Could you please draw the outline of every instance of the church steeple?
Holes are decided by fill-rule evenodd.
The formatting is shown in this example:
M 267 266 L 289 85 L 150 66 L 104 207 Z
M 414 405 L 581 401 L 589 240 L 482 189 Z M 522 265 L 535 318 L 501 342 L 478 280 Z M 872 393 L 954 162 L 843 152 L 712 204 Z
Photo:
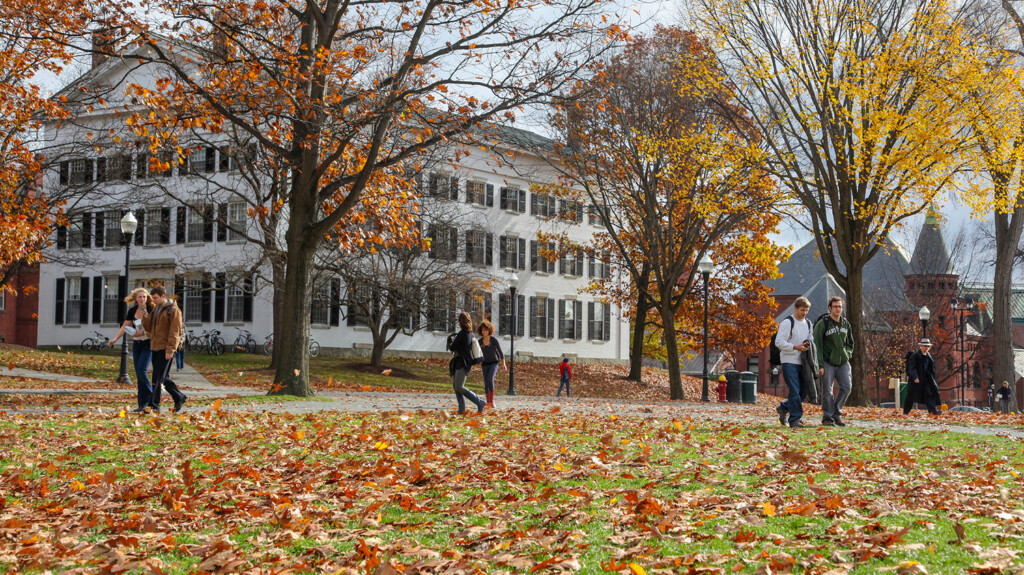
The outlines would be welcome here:
M 918 237 L 910 264 L 910 273 L 920 275 L 945 275 L 954 273 L 950 256 L 940 226 L 940 218 L 934 206 L 930 206 L 927 212 L 925 221 Z

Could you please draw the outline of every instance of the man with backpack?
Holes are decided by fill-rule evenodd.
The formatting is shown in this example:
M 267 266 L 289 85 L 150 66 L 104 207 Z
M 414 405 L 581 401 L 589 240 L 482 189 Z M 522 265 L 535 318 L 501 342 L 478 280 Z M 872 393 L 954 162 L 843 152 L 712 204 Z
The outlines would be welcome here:
M 818 319 L 813 330 L 813 339 L 817 348 L 817 357 L 819 368 L 818 376 L 823 376 L 821 400 L 823 426 L 845 426 L 842 417 L 842 410 L 852 390 L 852 372 L 850 362 L 854 349 L 854 341 L 850 324 L 842 314 L 844 303 L 840 297 L 831 297 L 828 304 L 829 313 Z M 833 394 L 835 381 L 839 384 L 838 398 Z
M 173 357 L 182 340 L 182 313 L 173 300 L 167 297 L 164 286 L 155 286 L 150 293 L 156 307 L 152 315 L 144 311 L 142 325 L 150 335 L 153 369 L 153 392 L 150 402 L 150 408 L 155 412 L 160 412 L 161 384 L 172 397 L 174 402 L 173 413 L 179 413 L 188 398 L 168 376 Z
M 814 336 L 812 327 L 807 317 L 810 307 L 809 299 L 800 296 L 794 303 L 794 314 L 782 320 L 774 339 L 774 347 L 772 353 L 774 363 L 776 348 L 778 352 L 778 361 L 789 391 L 787 401 L 782 402 L 777 408 L 780 423 L 791 428 L 802 428 L 802 390 L 813 384 L 803 375 L 801 354 L 809 349 Z

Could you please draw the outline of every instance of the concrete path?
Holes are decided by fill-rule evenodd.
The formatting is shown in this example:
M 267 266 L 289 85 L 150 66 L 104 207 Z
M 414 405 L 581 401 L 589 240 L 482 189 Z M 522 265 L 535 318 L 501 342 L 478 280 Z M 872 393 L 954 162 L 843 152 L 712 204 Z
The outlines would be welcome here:
M 187 363 L 180 371 L 172 367 L 169 377 L 182 389 L 189 392 L 207 393 L 218 396 L 233 394 L 253 394 L 252 390 L 241 388 L 214 385 Z M 111 387 L 80 390 L 68 390 L 57 387 L 50 389 L 10 389 L 0 390 L 0 394 L 31 395 L 111 394 L 124 393 L 133 395 L 136 393 L 134 380 L 135 376 L 133 371 L 129 373 L 133 383 L 129 386 L 123 386 L 111 381 Z M 0 368 L 0 376 L 18 377 L 72 383 L 99 383 L 104 380 L 76 376 L 43 372 L 19 368 L 10 369 L 4 366 Z
M 68 375 L 51 373 L 19 368 L 10 369 L 8 366 L 0 366 L 0 376 L 15 377 L 22 377 L 34 379 L 58 381 L 74 383 L 92 383 L 102 381 L 97 379 Z

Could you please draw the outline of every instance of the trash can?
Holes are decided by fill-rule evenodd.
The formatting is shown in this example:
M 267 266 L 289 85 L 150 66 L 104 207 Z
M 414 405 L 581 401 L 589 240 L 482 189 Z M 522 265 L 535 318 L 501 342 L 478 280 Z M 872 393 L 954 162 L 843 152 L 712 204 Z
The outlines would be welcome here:
M 740 377 L 740 373 L 735 370 L 726 370 L 725 375 L 727 382 L 727 400 L 731 403 L 741 403 L 742 399 L 742 391 Z
M 757 375 L 751 372 L 745 371 L 740 373 L 740 377 L 742 389 L 742 402 L 746 404 L 756 404 L 757 388 Z
M 899 402 L 898 407 L 902 409 L 906 404 L 906 400 L 908 392 L 908 383 L 900 381 L 899 384 L 900 401 Z

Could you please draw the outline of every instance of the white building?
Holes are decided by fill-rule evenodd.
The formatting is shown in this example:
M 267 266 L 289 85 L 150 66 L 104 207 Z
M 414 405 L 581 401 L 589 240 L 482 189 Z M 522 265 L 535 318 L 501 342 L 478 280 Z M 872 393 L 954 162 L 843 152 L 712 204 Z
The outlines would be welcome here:
M 178 296 L 189 330 L 220 329 L 229 344 L 237 334 L 235 327 L 251 331 L 259 343 L 272 331 L 272 289 L 267 280 L 272 274 L 253 272 L 260 250 L 235 231 L 256 226 L 246 211 L 252 206 L 236 162 L 245 159 L 225 146 L 200 144 L 187 161 L 167 172 L 151 173 L 148 150 L 123 144 L 132 140 L 117 107 L 128 105 L 122 86 L 156 79 L 137 60 L 113 58 L 101 62 L 62 93 L 73 99 L 82 86 L 112 85 L 107 106 L 83 113 L 76 126 L 48 127 L 47 140 L 54 167 L 44 178 L 44 186 L 81 186 L 83 199 L 69 210 L 71 224 L 58 232 L 54 249 L 62 256 L 76 256 L 80 264 L 48 263 L 40 267 L 39 346 L 76 345 L 97 330 L 112 336 L 123 313 L 126 288 L 162 284 Z M 455 171 L 422 173 L 423 195 L 436 195 L 475 222 L 469 229 L 435 230 L 437 236 L 452 233 L 454 256 L 501 280 L 512 270 L 519 276 L 516 351 L 525 355 L 626 361 L 630 329 L 617 310 L 582 290 L 591 279 L 608 274 L 608 264 L 581 255 L 550 262 L 539 256 L 538 234 L 555 229 L 581 245 L 599 228 L 596 216 L 578 205 L 531 191 L 531 185 L 554 177 L 541 157 L 518 150 L 511 161 L 496 162 L 490 153 L 474 147 Z M 315 283 L 311 333 L 326 354 L 369 353 L 370 333 L 347 308 L 349 292 L 341 278 L 329 278 Z M 388 352 L 444 352 L 445 334 L 453 329 L 456 311 L 480 305 L 462 294 L 424 295 L 421 331 L 397 336 Z M 491 317 L 508 350 L 508 297 L 499 281 L 475 312 Z M 119 219 L 130 208 L 139 221 L 126 282 Z M 509 129 L 509 137 L 542 140 L 539 136 Z M 557 214 L 569 214 L 579 225 L 570 225 Z M 433 249 L 443 250 L 445 243 L 435 239 Z M 119 93 L 123 104 L 111 100 Z

